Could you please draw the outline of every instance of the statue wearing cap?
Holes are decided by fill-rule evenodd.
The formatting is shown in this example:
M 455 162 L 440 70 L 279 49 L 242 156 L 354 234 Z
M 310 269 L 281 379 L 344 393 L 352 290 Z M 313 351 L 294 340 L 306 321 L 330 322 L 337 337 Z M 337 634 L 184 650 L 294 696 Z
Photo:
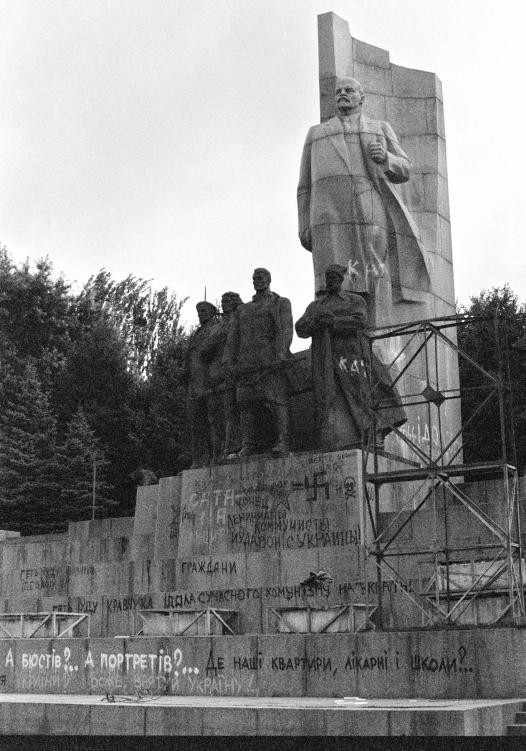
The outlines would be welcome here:
M 382 403 L 380 422 L 376 425 L 380 441 L 392 429 L 392 425 L 400 425 L 407 421 L 399 397 L 391 382 L 387 368 L 373 355 L 361 340 L 360 333 L 367 325 L 367 304 L 362 296 L 342 289 L 346 268 L 334 263 L 325 270 L 325 289 L 319 292 L 315 301 L 308 306 L 304 314 L 296 323 L 296 331 L 299 337 L 305 338 L 312 337 L 311 355 L 314 399 L 316 442 L 320 450 L 325 451 L 361 447 L 364 440 L 368 440 L 373 423 L 373 414 L 371 410 L 371 382 Z
M 213 304 L 207 301 L 199 301 L 196 306 L 199 322 L 199 326 L 190 338 L 185 358 L 183 379 L 187 387 L 186 400 L 186 410 L 189 423 L 192 461 L 192 469 L 208 465 L 212 459 L 213 451 L 210 435 L 210 421 L 217 419 L 217 415 L 210 415 L 208 374 L 209 366 L 202 356 L 209 338 L 218 324 L 218 310 Z

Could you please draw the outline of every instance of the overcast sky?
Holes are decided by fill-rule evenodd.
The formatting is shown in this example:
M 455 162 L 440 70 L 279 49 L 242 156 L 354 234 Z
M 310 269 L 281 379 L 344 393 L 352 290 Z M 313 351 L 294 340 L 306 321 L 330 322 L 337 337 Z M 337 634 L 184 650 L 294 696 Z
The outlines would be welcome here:
M 0 240 L 17 261 L 49 255 L 56 271 L 79 285 L 104 266 L 119 280 L 130 273 L 189 297 L 184 316 L 193 322 L 195 304 L 207 290 L 207 298 L 215 302 L 226 289 L 238 290 L 246 301 L 252 293 L 251 270 L 262 265 L 272 270 L 274 290 L 291 298 L 296 319 L 312 297 L 313 284 L 311 257 L 298 243 L 295 195 L 301 151 L 307 128 L 319 120 L 317 54 L 317 15 L 331 10 L 348 20 L 353 37 L 388 50 L 393 63 L 435 72 L 443 82 L 457 300 L 467 302 L 471 294 L 507 283 L 526 302 L 526 225 L 524 123 L 524 40 L 522 2 L 508 0 L 174 0 L 0 0 Z

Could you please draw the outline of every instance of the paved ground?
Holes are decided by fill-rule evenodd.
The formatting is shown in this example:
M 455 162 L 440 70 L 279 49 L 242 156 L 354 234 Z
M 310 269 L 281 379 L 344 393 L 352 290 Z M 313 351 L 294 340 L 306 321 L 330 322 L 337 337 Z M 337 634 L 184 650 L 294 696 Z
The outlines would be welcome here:
M 118 696 L 112 701 L 101 695 L 3 694 L 0 698 L 0 734 L 53 736 L 77 734 L 98 736 L 127 735 L 141 736 L 214 735 L 264 736 L 268 735 L 309 736 L 425 736 L 504 735 L 524 705 L 525 699 L 443 700 L 419 699 L 365 699 L 358 697 L 333 698 L 247 697 L 214 697 L 148 696 L 143 698 Z
M 181 707 L 210 708 L 215 707 L 251 709 L 272 708 L 311 709 L 394 710 L 452 710 L 461 711 L 526 702 L 526 699 L 465 699 L 461 700 L 405 699 L 367 699 L 360 697 L 328 698 L 310 697 L 242 697 L 194 696 L 147 696 L 143 698 L 115 694 L 115 704 L 140 706 L 151 704 L 164 707 Z M 105 696 L 99 695 L 25 694 L 1 694 L 0 703 L 21 703 L 84 705 L 97 706 L 108 703 Z

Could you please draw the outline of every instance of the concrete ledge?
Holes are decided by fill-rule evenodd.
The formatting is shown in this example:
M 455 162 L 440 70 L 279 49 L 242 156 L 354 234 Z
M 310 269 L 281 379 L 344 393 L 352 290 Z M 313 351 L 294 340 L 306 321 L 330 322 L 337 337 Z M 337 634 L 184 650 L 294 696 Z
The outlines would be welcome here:
M 411 700 L 367 700 L 352 701 L 333 699 L 280 698 L 156 697 L 126 701 L 123 697 L 112 703 L 90 696 L 55 696 L 34 694 L 24 696 L 9 694 L 3 696 L 0 705 L 0 735 L 70 735 L 73 729 L 79 735 L 96 735 L 171 736 L 175 735 L 298 736 L 372 735 L 393 736 L 418 735 L 426 736 L 505 735 L 524 699 L 455 701 Z

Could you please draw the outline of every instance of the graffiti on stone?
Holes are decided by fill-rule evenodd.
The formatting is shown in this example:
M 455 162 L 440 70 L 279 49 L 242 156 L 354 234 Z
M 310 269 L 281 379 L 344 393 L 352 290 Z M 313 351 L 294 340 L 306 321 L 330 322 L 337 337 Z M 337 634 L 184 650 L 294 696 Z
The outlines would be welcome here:
M 191 479 L 183 489 L 181 504 L 181 520 L 182 532 L 179 541 L 187 555 L 196 554 L 193 545 L 204 543 L 219 545 L 221 551 L 235 552 L 255 552 L 267 550 L 309 549 L 360 545 L 362 536 L 357 499 L 358 485 L 356 478 L 360 470 L 355 452 L 342 452 L 333 456 L 321 455 L 317 457 L 298 455 L 285 466 L 279 468 L 279 475 L 259 475 L 255 469 L 240 475 L 238 485 L 232 484 L 233 474 L 223 476 L 220 469 L 210 475 L 208 483 L 201 477 Z M 341 509 L 345 509 L 343 527 Z

